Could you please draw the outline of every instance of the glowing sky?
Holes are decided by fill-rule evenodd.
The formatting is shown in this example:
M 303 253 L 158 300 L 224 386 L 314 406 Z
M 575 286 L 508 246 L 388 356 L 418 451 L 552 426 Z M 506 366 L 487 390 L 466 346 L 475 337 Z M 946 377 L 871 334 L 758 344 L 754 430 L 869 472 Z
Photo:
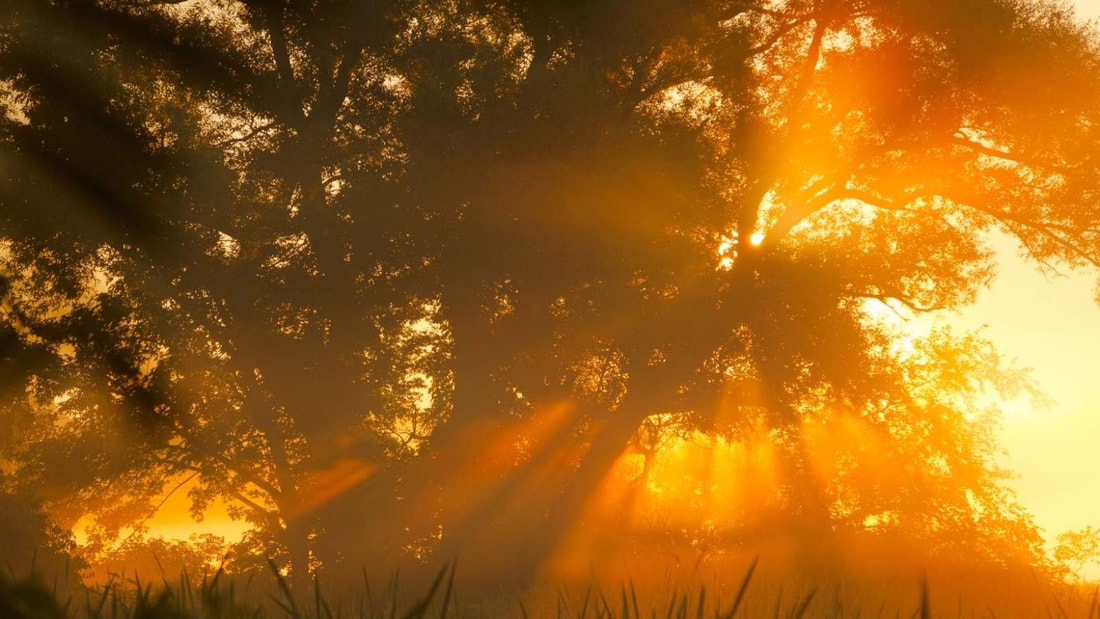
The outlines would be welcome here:
M 1100 309 L 1094 299 L 1095 274 L 1066 272 L 1057 276 L 1046 277 L 1016 254 L 1016 247 L 1006 239 L 995 240 L 1000 260 L 999 275 L 992 288 L 981 295 L 974 305 L 957 314 L 936 317 L 963 328 L 976 329 L 993 342 L 1004 358 L 1031 369 L 1041 389 L 1055 401 L 1048 410 L 1033 410 L 1026 401 L 1007 405 L 1000 436 L 1005 453 L 1003 464 L 1018 474 L 1011 483 L 1021 503 L 1031 512 L 1049 542 L 1066 530 L 1100 524 L 1100 493 L 1096 492 L 1095 480 L 1100 476 L 1100 451 L 1096 450 L 1100 434 Z M 1100 577 L 1100 567 L 1089 572 L 1090 577 Z
M 1009 409 L 1000 435 L 1006 453 L 1005 464 L 1018 474 L 1012 483 L 1022 504 L 1033 514 L 1049 542 L 1063 531 L 1100 524 L 1100 496 L 1096 483 L 1100 476 L 1100 308 L 1096 303 L 1096 274 L 1065 272 L 1059 276 L 1046 277 L 1019 257 L 1016 245 L 999 238 L 995 242 L 1001 260 L 1000 273 L 992 288 L 980 296 L 977 303 L 957 315 L 943 318 L 966 328 L 980 328 L 1006 358 L 1014 358 L 1020 365 L 1033 368 L 1035 380 L 1055 402 L 1049 411 L 1034 411 L 1022 406 Z M 1100 0 L 1075 0 L 1079 17 L 1100 21 Z M 1088 571 L 1091 578 L 1100 577 L 1100 565 Z

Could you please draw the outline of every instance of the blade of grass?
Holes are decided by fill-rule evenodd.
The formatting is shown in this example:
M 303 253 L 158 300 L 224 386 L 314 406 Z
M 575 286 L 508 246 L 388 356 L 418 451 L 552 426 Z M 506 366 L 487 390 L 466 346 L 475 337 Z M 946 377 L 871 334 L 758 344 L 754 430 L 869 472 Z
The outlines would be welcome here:
M 739 589 L 732 606 L 728 613 L 724 617 L 724 619 L 733 619 L 742 602 L 759 560 L 759 556 L 754 558 L 741 582 Z
M 602 607 L 599 614 L 600 617 L 606 616 L 613 619 L 614 618 L 614 614 L 610 607 L 605 595 L 598 588 L 597 590 L 600 600 Z
M 269 594 L 268 596 L 271 600 L 273 602 L 289 616 L 296 616 L 295 613 L 296 611 L 273 595 Z
M 374 603 L 369 579 L 365 565 L 362 568 L 362 573 L 364 581 L 365 591 L 367 599 L 367 603 L 370 615 L 374 616 Z
M 327 602 L 324 598 L 321 591 L 319 583 L 319 579 L 315 574 L 314 579 L 315 617 L 319 619 L 322 617 L 322 613 L 329 619 L 333 619 L 333 614 Z
M 404 615 L 404 619 L 416 619 L 425 616 L 430 605 L 441 584 L 443 579 L 451 564 L 445 564 L 437 574 L 427 594 L 412 608 Z
M 440 619 L 446 619 L 452 596 L 456 569 L 457 569 L 457 558 L 451 562 L 450 571 L 446 588 L 444 593 L 442 610 Z
M 104 586 L 103 593 L 96 608 L 92 610 L 89 600 L 88 608 L 89 612 L 92 617 L 100 617 L 107 600 L 113 581 L 109 580 Z
M 791 614 L 792 619 L 801 619 L 801 618 L 807 610 L 810 604 L 814 598 L 816 593 L 816 589 L 811 589 L 807 596 L 805 597 L 792 615 Z
M 277 584 L 286 599 L 289 606 L 288 614 L 295 619 L 300 619 L 301 617 L 292 593 L 288 584 L 280 572 L 274 561 L 269 557 L 267 561 L 276 578 Z
M 399 582 L 400 570 L 396 570 L 394 577 L 391 581 L 391 606 L 390 619 L 396 619 L 397 605 L 397 597 Z
M 187 609 L 191 611 L 195 611 L 189 580 L 187 568 L 185 566 L 181 571 L 179 578 L 180 583 L 179 588 L 181 604 L 186 604 Z
M 591 588 L 590 584 L 586 590 L 581 609 L 579 616 L 578 615 L 579 619 L 583 619 L 586 615 L 590 599 L 591 592 Z
M 675 591 L 673 591 L 666 614 L 666 619 L 672 619 L 678 597 Z
M 922 578 L 921 585 L 920 616 L 921 619 L 930 619 L 931 610 L 930 606 L 928 580 L 926 573 Z
M 1052 598 L 1057 608 L 1063 619 L 1069 619 L 1069 618 L 1062 604 L 1056 595 L 1052 594 Z

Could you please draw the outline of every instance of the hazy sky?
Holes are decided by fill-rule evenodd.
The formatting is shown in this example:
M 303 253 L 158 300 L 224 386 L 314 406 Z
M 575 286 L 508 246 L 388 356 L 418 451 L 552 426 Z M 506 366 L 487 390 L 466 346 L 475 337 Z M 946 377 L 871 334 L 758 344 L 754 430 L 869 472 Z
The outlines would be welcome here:
M 1006 452 L 1004 463 L 1018 474 L 1012 483 L 1022 504 L 1031 511 L 1049 541 L 1065 530 L 1100 524 L 1100 493 L 1096 492 L 1096 480 L 1100 475 L 1100 426 L 1100 309 L 1094 299 L 1095 274 L 1071 273 L 1047 277 L 1016 255 L 1016 247 L 1005 239 L 997 239 L 1001 260 L 1000 273 L 992 288 L 980 296 L 976 304 L 958 314 L 938 318 L 969 329 L 981 329 L 983 335 L 993 341 L 1002 355 L 1019 365 L 1032 368 L 1034 378 L 1055 403 L 1049 410 L 1033 410 L 1022 402 L 1007 407 L 1001 434 L 1002 445 Z
M 1095 301 L 1096 274 L 1070 273 L 1047 278 L 1019 257 L 1015 245 L 1000 240 L 996 243 L 1002 257 L 1000 273 L 991 290 L 984 293 L 974 305 L 949 320 L 964 327 L 984 327 L 983 333 L 996 344 L 1003 355 L 1033 369 L 1035 378 L 1056 403 L 1049 411 L 1031 411 L 1024 407 L 1007 412 L 1001 434 L 1007 465 L 1019 474 L 1012 484 L 1050 541 L 1064 530 L 1100 524 L 1100 492 L 1096 492 L 1100 473 L 1100 310 Z M 1076 0 L 1079 16 L 1089 19 L 1100 19 L 1100 0 Z M 1088 575 L 1100 578 L 1100 565 Z

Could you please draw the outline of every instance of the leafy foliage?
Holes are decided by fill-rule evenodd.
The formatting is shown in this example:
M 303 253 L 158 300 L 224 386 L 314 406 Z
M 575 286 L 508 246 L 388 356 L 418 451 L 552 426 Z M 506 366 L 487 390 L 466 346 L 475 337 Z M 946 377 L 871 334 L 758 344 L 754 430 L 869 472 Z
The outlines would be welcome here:
M 154 512 L 161 494 L 187 480 L 196 517 L 214 500 L 256 527 L 249 543 L 305 576 L 310 567 L 382 554 L 388 560 L 482 549 L 488 542 L 531 549 L 485 568 L 503 573 L 533 569 L 553 551 L 621 455 L 655 415 L 674 415 L 680 432 L 740 441 L 762 423 L 786 460 L 779 502 L 790 516 L 827 532 L 838 522 L 859 528 L 869 518 L 952 547 L 1038 558 L 1037 533 L 1006 492 L 992 460 L 995 412 L 978 406 L 988 392 L 1027 386 L 979 340 L 937 332 L 904 354 L 904 335 L 870 318 L 870 303 L 909 313 L 966 304 L 994 275 L 986 234 L 1007 231 L 1040 267 L 1100 265 L 1098 34 L 1054 2 L 752 1 L 537 3 L 486 1 L 368 3 L 253 0 L 176 3 L 4 0 L 0 34 L 0 77 L 6 114 L 0 122 L 0 222 L 6 379 L 4 460 L 67 527 L 89 514 L 103 543 Z M 855 425 L 873 437 L 896 485 L 886 489 L 868 459 L 837 453 L 832 476 L 815 480 L 806 438 L 812 424 Z M 564 401 L 574 413 L 542 443 L 512 430 L 537 426 L 543 410 Z M 514 448 L 501 467 L 481 464 Z M 487 479 L 455 479 L 472 466 Z

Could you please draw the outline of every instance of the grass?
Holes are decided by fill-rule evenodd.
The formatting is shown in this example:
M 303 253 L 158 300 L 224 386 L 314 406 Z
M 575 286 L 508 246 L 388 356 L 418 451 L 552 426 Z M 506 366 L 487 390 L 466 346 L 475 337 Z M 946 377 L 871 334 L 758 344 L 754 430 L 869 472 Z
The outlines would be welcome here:
M 185 571 L 175 583 L 165 578 L 157 585 L 141 581 L 138 577 L 113 579 L 101 586 L 83 589 L 82 600 L 72 593 L 65 593 L 34 575 L 17 579 L 0 573 L 0 619 L 272 619 L 276 618 L 297 619 L 415 619 L 423 617 L 447 617 L 451 606 L 454 566 L 449 564 L 440 570 L 428 591 L 404 607 L 396 586 L 392 587 L 388 600 L 376 599 L 369 593 L 353 607 L 333 606 L 323 593 L 319 581 L 313 580 L 311 594 L 306 600 L 296 595 L 288 582 L 272 563 L 273 592 L 240 591 L 221 569 L 204 576 L 194 585 Z M 440 593 L 445 578 L 446 588 Z
M 1021 616 L 1055 619 L 1100 619 L 1097 590 L 1074 589 L 1059 595 L 1046 590 L 1041 604 L 995 609 L 988 599 L 964 610 L 963 598 L 934 608 L 932 601 L 935 591 L 925 578 L 917 591 L 911 591 L 910 603 L 889 606 L 871 596 L 846 595 L 842 584 L 802 586 L 781 582 L 774 589 L 754 581 L 758 563 L 755 559 L 727 591 L 720 587 L 699 586 L 641 595 L 633 579 L 606 591 L 597 585 L 587 585 L 579 596 L 563 587 L 534 594 L 512 596 L 502 604 L 456 603 L 455 564 L 444 565 L 421 593 L 410 598 L 400 594 L 396 575 L 384 595 L 375 596 L 365 575 L 362 590 L 351 599 L 333 600 L 325 595 L 320 582 L 314 579 L 307 594 L 292 586 L 273 564 L 267 590 L 255 589 L 251 578 L 241 587 L 220 568 L 193 583 L 186 571 L 173 581 L 164 576 L 158 584 L 144 582 L 137 577 L 114 579 L 103 585 L 68 594 L 36 577 L 15 578 L 0 574 L 0 618 L 9 619 L 414 619 L 424 617 L 506 617 L 572 619 L 730 619 L 737 617 L 765 617 L 777 619 L 807 619 L 811 617 L 916 619 L 978 617 L 994 618 Z

